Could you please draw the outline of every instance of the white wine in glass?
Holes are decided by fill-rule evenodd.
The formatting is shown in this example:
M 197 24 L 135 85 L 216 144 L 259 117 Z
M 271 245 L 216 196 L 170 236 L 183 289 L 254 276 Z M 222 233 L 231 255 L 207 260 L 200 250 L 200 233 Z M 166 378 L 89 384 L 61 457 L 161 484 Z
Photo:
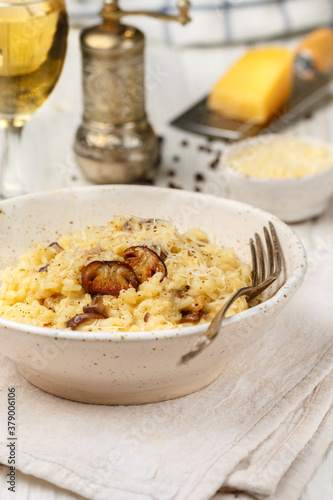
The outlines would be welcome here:
M 4 130 L 4 144 L 0 172 L 0 196 L 4 198 L 21 194 L 25 191 L 22 181 L 22 167 L 20 155 L 20 137 L 24 124 L 51 93 L 60 75 L 65 57 L 67 42 L 68 22 L 64 0 L 8 0 L 4 2 L 0 1 L 0 125 Z

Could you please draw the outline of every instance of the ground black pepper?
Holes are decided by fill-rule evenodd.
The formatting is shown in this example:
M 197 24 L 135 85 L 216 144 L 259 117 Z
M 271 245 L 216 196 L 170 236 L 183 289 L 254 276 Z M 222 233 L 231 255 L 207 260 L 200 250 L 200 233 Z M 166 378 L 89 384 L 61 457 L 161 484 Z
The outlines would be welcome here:
M 168 185 L 169 188 L 176 189 L 184 189 L 181 186 L 176 184 L 172 182 L 169 182 Z
M 204 181 L 205 179 L 204 175 L 201 173 L 196 173 L 195 176 L 195 180 L 199 182 Z

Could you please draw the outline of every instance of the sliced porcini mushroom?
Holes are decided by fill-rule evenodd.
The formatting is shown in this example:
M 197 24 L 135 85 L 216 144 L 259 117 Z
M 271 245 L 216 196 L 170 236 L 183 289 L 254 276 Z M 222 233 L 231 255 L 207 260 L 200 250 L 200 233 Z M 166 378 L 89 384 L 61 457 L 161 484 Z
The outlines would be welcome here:
M 153 251 L 159 256 L 162 261 L 165 261 L 168 256 L 168 254 L 166 250 L 160 245 L 156 243 L 149 243 L 148 242 L 147 247 Z
M 162 272 L 161 282 L 167 275 L 167 269 L 164 263 L 158 255 L 154 251 L 149 248 L 145 246 L 133 246 L 126 249 L 123 254 L 124 259 L 127 264 L 129 264 L 134 271 L 137 278 L 140 284 L 148 279 L 158 272 Z
M 103 319 L 105 319 L 106 318 L 102 315 L 97 313 L 86 313 L 82 314 L 78 314 L 69 320 L 68 320 L 66 325 L 67 327 L 73 329 L 71 330 L 76 330 L 77 328 L 85 323 L 92 321 Z
M 187 305 L 185 309 L 181 311 L 183 316 L 181 322 L 182 323 L 188 322 L 197 323 L 200 319 L 201 315 L 201 311 L 205 303 L 205 299 L 204 295 L 200 294 L 199 295 L 192 297 L 191 298 L 191 303 Z
M 47 272 L 49 267 L 50 263 L 47 264 L 39 269 L 39 272 Z
M 83 307 L 83 312 L 86 313 L 96 313 L 101 315 L 105 318 L 109 317 L 108 316 L 107 308 L 106 307 L 103 303 L 103 298 L 101 294 L 98 294 L 92 297 L 92 303 Z
M 64 250 L 57 242 L 53 242 L 48 246 L 54 249 L 58 252 L 60 252 Z
M 92 295 L 97 294 L 118 295 L 121 290 L 125 290 L 131 287 L 136 289 L 138 286 L 138 281 L 132 268 L 126 263 L 118 261 L 93 261 L 84 267 L 81 274 L 83 287 L 86 292 Z
M 194 323 L 195 323 L 199 322 L 200 318 L 200 313 L 198 312 L 186 312 L 183 316 L 180 322 L 181 323 L 189 322 Z
M 94 305 L 98 304 L 102 302 L 103 304 L 103 296 L 101 294 L 97 294 L 92 297 L 92 305 Z

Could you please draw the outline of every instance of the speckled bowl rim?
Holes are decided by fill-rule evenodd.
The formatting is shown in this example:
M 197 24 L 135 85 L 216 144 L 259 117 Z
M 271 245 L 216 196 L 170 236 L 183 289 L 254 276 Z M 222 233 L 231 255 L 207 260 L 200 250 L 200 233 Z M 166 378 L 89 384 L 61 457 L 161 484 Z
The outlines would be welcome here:
M 241 140 L 226 146 L 221 159 L 221 168 L 236 178 L 245 182 L 268 185 L 269 184 L 275 187 L 286 188 L 286 184 L 290 188 L 293 184 L 296 188 L 305 183 L 311 183 L 314 179 L 319 180 L 330 174 L 333 169 L 333 146 L 329 143 L 321 139 L 316 137 L 298 134 L 286 133 L 281 134 L 275 133 L 265 134 Z M 330 151 L 332 158 L 332 164 L 319 172 L 307 174 L 296 178 L 269 178 L 247 175 L 233 168 L 230 164 L 229 156 L 235 152 L 240 151 L 248 147 L 259 145 L 271 142 L 278 142 L 287 139 L 294 139 L 296 138 L 302 142 L 308 142 L 326 147 Z M 332 194 L 333 192 L 333 185 L 332 187 Z
M 213 202 L 223 202 L 234 211 L 251 213 L 263 216 L 285 231 L 289 241 L 289 246 L 294 249 L 299 261 L 292 274 L 273 297 L 258 305 L 225 319 L 223 324 L 230 325 L 264 313 L 276 304 L 292 295 L 301 285 L 307 269 L 307 261 L 306 252 L 301 241 L 291 228 L 275 216 L 254 206 L 225 198 L 221 198 L 211 195 L 204 195 Z M 136 332 L 85 332 L 34 326 L 0 318 L 0 328 L 13 329 L 23 333 L 49 338 L 66 339 L 81 341 L 135 342 L 136 341 L 162 339 L 175 339 L 180 336 L 185 337 L 204 333 L 209 324 L 170 329 Z M 36 192 L 7 200 L 0 201 L 0 209 L 16 200 L 35 197 L 48 199 L 52 195 L 60 194 L 70 195 L 87 191 L 113 190 L 118 188 L 125 189 L 140 190 L 144 189 L 172 193 L 173 197 L 181 193 L 186 193 L 191 196 L 202 196 L 202 194 L 183 190 L 179 192 L 168 188 L 134 185 L 120 185 L 111 185 L 87 186 Z

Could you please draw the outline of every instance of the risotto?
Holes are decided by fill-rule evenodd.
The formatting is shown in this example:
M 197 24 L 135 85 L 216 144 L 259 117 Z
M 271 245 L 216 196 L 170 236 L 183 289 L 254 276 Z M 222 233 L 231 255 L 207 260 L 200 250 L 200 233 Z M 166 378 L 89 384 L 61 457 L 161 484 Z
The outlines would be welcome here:
M 209 322 L 220 308 L 237 289 L 251 284 L 251 270 L 249 265 L 239 260 L 232 248 L 224 248 L 209 240 L 206 233 L 198 229 L 190 229 L 182 235 L 170 221 L 117 216 L 106 226 L 89 225 L 83 230 L 72 235 L 63 235 L 57 241 L 46 246 L 36 242 L 20 256 L 17 267 L 5 269 L 1 274 L 2 284 L 0 291 L 0 315 L 4 318 L 18 322 L 44 327 L 90 331 L 129 331 L 158 330 L 182 327 Z M 246 299 L 242 296 L 230 307 L 229 316 L 249 308 Z

